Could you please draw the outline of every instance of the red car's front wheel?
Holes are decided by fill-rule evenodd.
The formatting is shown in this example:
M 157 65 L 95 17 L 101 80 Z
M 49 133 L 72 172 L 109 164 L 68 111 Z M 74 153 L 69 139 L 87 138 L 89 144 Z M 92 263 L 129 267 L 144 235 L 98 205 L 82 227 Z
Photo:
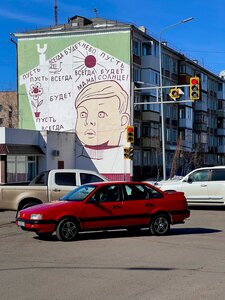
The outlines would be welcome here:
M 66 219 L 61 220 L 58 225 L 56 229 L 56 235 L 59 240 L 64 241 L 71 241 L 76 239 L 78 232 L 78 227 L 76 221 L 70 218 L 66 218 Z

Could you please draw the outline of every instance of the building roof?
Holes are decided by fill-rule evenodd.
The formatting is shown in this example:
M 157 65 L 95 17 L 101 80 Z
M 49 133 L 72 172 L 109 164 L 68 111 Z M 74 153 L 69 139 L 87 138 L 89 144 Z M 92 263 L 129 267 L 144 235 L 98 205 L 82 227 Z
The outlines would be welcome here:
M 68 23 L 57 25 L 50 26 L 48 27 L 31 30 L 23 32 L 23 34 L 32 34 L 52 32 L 57 33 L 71 31 L 83 30 L 85 27 L 85 30 L 90 29 L 108 28 L 113 27 L 115 28 L 117 26 L 121 28 L 121 27 L 125 27 L 129 26 L 130 27 L 132 25 L 121 22 L 106 19 L 102 18 L 94 18 L 88 19 L 84 17 L 76 15 L 68 19 Z M 15 36 L 18 37 L 22 35 L 22 33 L 15 33 Z

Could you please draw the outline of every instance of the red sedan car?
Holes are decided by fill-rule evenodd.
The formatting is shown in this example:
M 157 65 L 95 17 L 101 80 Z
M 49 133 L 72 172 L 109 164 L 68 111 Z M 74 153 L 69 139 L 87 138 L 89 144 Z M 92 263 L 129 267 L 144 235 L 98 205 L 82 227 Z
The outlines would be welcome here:
M 80 231 L 100 230 L 121 228 L 130 229 L 149 228 L 150 233 L 156 235 L 164 235 L 168 233 L 171 224 L 185 223 L 183 221 L 191 215 L 183 192 L 164 192 L 153 186 L 147 183 L 133 182 L 100 182 L 84 185 L 79 187 L 69 193 L 62 198 L 55 202 L 37 205 L 20 211 L 17 218 L 16 223 L 24 230 L 34 231 L 40 237 L 45 238 L 51 235 L 55 232 L 58 239 L 64 241 L 70 241 L 75 239 Z

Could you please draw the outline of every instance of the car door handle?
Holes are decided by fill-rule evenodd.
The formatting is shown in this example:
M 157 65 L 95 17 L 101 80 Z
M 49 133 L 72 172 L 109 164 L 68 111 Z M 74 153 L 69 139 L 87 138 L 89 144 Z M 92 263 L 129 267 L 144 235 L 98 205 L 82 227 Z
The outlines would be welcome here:
M 201 184 L 201 187 L 207 187 L 207 185 L 205 184 Z
M 60 192 L 61 190 L 56 188 L 52 190 L 55 192 Z
M 112 208 L 117 209 L 122 208 L 122 206 L 120 205 L 113 205 Z
M 154 204 L 150 203 L 145 203 L 145 206 L 150 207 L 154 206 Z

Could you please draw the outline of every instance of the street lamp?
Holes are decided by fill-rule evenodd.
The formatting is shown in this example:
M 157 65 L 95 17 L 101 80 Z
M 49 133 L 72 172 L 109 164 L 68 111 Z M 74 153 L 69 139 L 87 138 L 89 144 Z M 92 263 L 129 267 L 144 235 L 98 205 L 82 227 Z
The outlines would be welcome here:
M 167 30 L 180 24 L 182 24 L 190 21 L 193 20 L 193 16 L 189 18 L 176 23 L 164 28 L 165 29 L 161 30 L 159 38 L 159 67 L 160 85 L 160 89 L 159 87 L 160 93 L 160 98 L 161 116 L 161 121 L 162 145 L 162 157 L 163 175 L 163 180 L 166 180 L 166 162 L 165 143 L 164 117 L 163 98 L 163 93 L 162 91 L 163 87 L 162 68 L 162 36 L 163 32 Z

